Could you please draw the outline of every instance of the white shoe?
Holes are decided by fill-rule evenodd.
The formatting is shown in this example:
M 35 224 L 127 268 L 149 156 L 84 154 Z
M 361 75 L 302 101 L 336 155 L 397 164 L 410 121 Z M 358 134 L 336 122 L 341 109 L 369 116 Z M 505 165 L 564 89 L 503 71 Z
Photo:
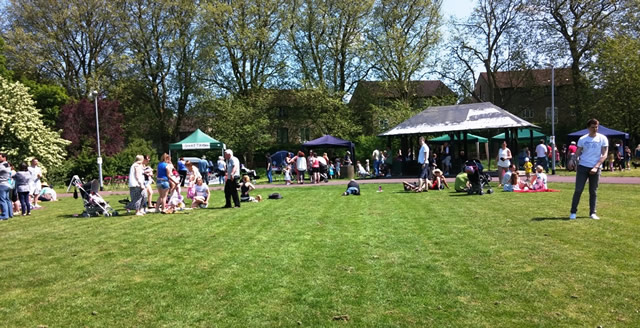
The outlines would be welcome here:
M 595 214 L 597 213 L 594 213 L 590 215 L 590 218 L 595 220 L 599 220 L 600 218 Z
M 571 213 L 569 217 L 570 220 L 575 220 L 576 218 L 576 213 Z

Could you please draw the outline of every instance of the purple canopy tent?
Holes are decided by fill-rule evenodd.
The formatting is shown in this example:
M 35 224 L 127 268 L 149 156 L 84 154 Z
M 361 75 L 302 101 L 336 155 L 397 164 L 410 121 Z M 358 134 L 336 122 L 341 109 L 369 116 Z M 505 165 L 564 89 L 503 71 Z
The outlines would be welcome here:
M 305 149 L 314 148 L 346 148 L 350 151 L 351 155 L 351 159 L 355 164 L 354 158 L 355 154 L 354 151 L 355 145 L 350 141 L 345 140 L 329 135 L 325 135 L 321 137 L 307 142 L 302 145 Z
M 608 139 L 620 139 L 622 142 L 622 148 L 628 145 L 629 141 L 629 134 L 627 133 L 608 128 L 600 124 L 598 128 L 598 133 L 605 135 Z M 573 141 L 577 142 L 580 137 L 589 133 L 588 129 L 585 129 L 571 133 L 567 136 L 568 142 Z M 612 149 L 611 141 L 608 149 Z

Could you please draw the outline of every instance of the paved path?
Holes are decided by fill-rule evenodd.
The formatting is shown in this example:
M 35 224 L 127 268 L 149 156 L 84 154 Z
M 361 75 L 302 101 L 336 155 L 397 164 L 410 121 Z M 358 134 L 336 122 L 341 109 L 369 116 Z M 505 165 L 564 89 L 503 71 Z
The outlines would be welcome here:
M 414 177 L 406 177 L 404 178 L 389 178 L 367 179 L 360 179 L 357 181 L 361 184 L 400 184 L 404 181 L 414 182 L 418 180 Z M 636 184 L 640 185 L 640 177 L 600 177 L 600 184 Z M 282 183 L 282 181 L 277 181 L 272 184 L 262 184 L 256 185 L 256 189 L 279 188 L 312 187 L 317 185 L 306 182 L 303 184 L 294 184 L 287 186 Z M 548 175 L 548 182 L 571 183 L 575 183 L 575 176 L 568 176 Z M 104 196 L 115 195 L 129 195 L 129 191 L 104 191 L 100 193 Z M 327 183 L 322 182 L 318 185 L 341 185 L 346 186 L 347 180 L 331 180 Z M 222 185 L 215 184 L 210 186 L 210 190 L 224 190 Z M 59 193 L 58 198 L 71 197 L 73 193 Z M 447 178 L 447 183 L 452 185 L 454 182 L 454 178 Z M 497 185 L 497 178 L 493 177 L 493 185 Z M 154 190 L 154 195 L 158 194 Z

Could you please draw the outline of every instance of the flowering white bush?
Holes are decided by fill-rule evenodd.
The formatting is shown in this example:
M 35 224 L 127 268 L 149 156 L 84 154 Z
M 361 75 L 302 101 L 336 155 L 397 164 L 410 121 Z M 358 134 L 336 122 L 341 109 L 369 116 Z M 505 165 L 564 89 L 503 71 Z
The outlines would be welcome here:
M 41 114 L 35 106 L 35 103 L 28 92 L 28 88 L 18 82 L 12 83 L 0 76 L 0 152 L 6 153 L 15 164 L 20 161 L 24 161 L 32 157 L 37 157 L 45 166 L 54 167 L 61 165 L 65 159 L 66 153 L 65 148 L 70 142 L 60 137 L 60 133 L 47 128 L 43 123 Z

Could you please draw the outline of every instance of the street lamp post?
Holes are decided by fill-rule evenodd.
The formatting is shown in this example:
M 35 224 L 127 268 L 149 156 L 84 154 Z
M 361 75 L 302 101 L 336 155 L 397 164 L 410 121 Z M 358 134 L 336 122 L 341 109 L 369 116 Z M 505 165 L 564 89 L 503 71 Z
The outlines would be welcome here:
M 554 65 L 551 68 L 551 121 L 552 133 L 551 137 L 552 151 L 551 150 L 552 156 L 552 175 L 556 175 L 556 153 L 555 130 L 555 97 L 554 99 L 555 93 L 555 78 Z
M 100 137 L 99 123 L 98 106 L 98 91 L 93 90 L 92 94 L 94 99 L 95 108 L 96 124 L 97 147 L 98 153 L 97 162 L 99 171 L 99 175 L 100 189 L 102 192 L 103 188 L 103 183 L 102 160 L 101 154 Z

